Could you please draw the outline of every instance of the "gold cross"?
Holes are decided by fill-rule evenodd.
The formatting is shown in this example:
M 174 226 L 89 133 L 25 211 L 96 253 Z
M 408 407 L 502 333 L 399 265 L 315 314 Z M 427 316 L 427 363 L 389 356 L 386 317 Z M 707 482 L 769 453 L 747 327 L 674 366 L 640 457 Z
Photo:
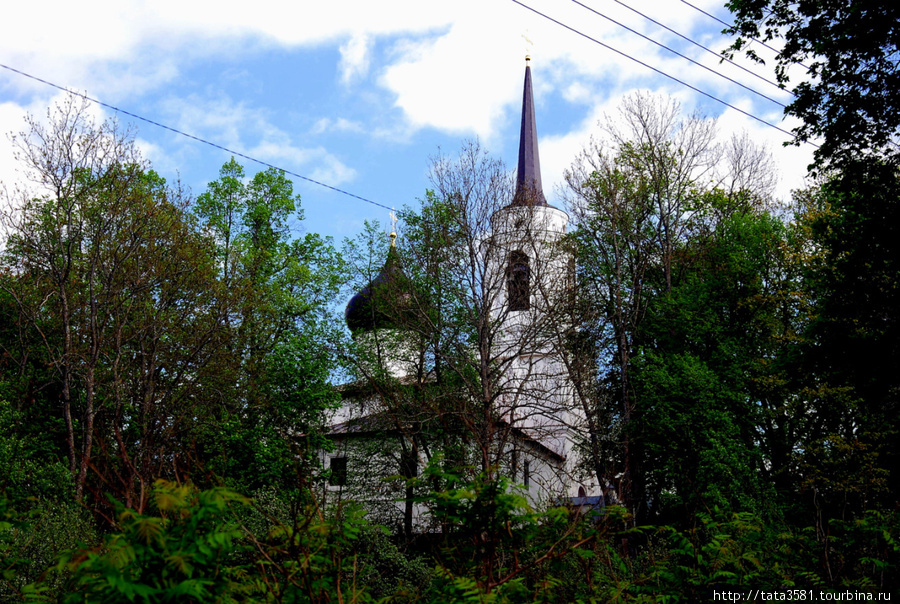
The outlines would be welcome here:
M 533 46 L 533 41 L 526 35 L 528 30 L 526 30 L 526 34 L 521 34 L 521 37 L 525 40 L 526 44 L 526 59 L 530 58 L 530 56 Z
M 396 224 L 397 220 L 396 213 L 393 207 L 390 213 L 390 217 L 392 222 L 392 230 L 390 234 L 390 244 L 391 248 L 395 248 L 395 241 L 397 236 L 396 231 Z

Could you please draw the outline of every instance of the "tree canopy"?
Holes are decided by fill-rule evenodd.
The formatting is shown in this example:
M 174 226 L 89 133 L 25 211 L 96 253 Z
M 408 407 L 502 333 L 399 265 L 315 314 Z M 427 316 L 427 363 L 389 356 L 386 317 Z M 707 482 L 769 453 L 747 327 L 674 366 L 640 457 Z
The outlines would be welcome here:
M 815 155 L 822 162 L 839 166 L 848 160 L 867 155 L 896 158 L 900 119 L 900 70 L 897 65 L 900 54 L 900 7 L 894 4 L 870 0 L 732 0 L 726 4 L 734 16 L 734 24 L 725 31 L 737 37 L 731 48 L 732 53 L 741 51 L 762 64 L 767 51 L 758 49 L 752 39 L 773 42 L 778 49 L 774 61 L 778 81 L 792 91 L 795 97 L 784 112 L 803 121 L 794 131 L 799 141 L 822 142 Z
M 569 224 L 559 209 L 510 206 L 513 179 L 503 165 L 474 143 L 433 161 L 432 186 L 416 207 L 404 208 L 396 242 L 372 224 L 339 254 L 327 239 L 293 230 L 303 215 L 291 181 L 277 169 L 250 174 L 232 158 L 196 199 L 161 178 L 114 122 L 94 122 L 79 103 L 66 102 L 15 140 L 28 180 L 7 188 L 0 270 L 0 600 L 42 601 L 447 602 L 700 601 L 713 589 L 780 588 L 875 592 L 896 588 L 900 562 L 898 498 L 898 273 L 898 171 L 886 157 L 857 157 L 796 194 L 791 208 L 774 205 L 769 156 L 745 136 L 721 142 L 713 119 L 682 114 L 675 102 L 642 94 L 627 98 L 567 174 Z M 342 292 L 371 286 L 350 334 L 337 314 Z M 359 466 L 323 463 L 349 438 L 365 438 Z M 571 484 L 601 485 L 603 507 L 573 495 Z M 562 426 L 573 429 L 570 459 L 550 449 Z M 537 451 L 562 470 L 537 477 Z M 555 485 L 547 497 L 536 497 L 529 481 Z M 430 533 L 413 521 L 413 511 L 428 518 Z M 372 414 L 353 424 L 353 404 Z

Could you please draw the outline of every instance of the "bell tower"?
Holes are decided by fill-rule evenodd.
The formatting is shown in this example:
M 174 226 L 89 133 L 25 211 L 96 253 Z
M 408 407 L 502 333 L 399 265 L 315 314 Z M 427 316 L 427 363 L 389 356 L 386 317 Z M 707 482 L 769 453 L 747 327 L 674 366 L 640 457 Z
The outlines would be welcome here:
M 542 186 L 530 58 L 526 55 L 526 60 L 515 194 L 511 202 L 492 216 L 492 239 L 499 251 L 493 261 L 501 265 L 505 282 L 494 303 L 494 317 L 514 326 L 545 320 L 555 310 L 555 303 L 572 285 L 567 281 L 570 263 L 566 254 L 561 253 L 559 243 L 566 233 L 569 217 L 565 212 L 548 204 Z
M 515 193 L 510 203 L 492 216 L 492 236 L 491 270 L 497 290 L 492 306 L 492 318 L 500 327 L 495 344 L 495 357 L 506 360 L 510 394 L 499 401 L 497 411 L 527 441 L 537 442 L 553 451 L 563 459 L 559 468 L 560 487 L 571 497 L 583 486 L 572 478 L 575 461 L 575 441 L 581 415 L 573 404 L 573 389 L 560 353 L 566 331 L 564 305 L 569 298 L 573 285 L 571 256 L 562 246 L 569 219 L 567 213 L 548 204 L 542 186 L 530 57 L 526 57 L 522 110 Z

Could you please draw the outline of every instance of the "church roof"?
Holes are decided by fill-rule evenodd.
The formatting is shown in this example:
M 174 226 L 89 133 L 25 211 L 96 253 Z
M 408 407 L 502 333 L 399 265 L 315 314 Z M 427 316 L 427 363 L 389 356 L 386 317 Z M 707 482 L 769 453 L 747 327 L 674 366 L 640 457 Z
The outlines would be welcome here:
M 380 329 L 395 329 L 399 327 L 396 323 L 397 307 L 410 297 L 407 289 L 408 281 L 400 265 L 400 257 L 394 245 L 392 235 L 392 242 L 384 265 L 376 277 L 365 287 L 350 299 L 345 310 L 346 323 L 353 334 Z
M 526 63 L 518 160 L 516 191 L 511 207 L 532 206 L 548 206 L 542 187 L 539 156 L 531 72 L 530 65 L 530 59 L 526 56 Z

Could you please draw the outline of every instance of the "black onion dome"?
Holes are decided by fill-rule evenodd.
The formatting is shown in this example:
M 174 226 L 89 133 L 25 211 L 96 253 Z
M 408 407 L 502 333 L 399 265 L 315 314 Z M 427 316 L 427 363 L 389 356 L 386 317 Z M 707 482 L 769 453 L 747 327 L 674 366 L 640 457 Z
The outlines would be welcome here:
M 385 264 L 377 276 L 364 288 L 350 299 L 345 310 L 346 323 L 353 334 L 378 329 L 398 329 L 397 318 L 404 314 L 402 307 L 407 306 L 411 297 L 407 288 L 408 281 L 401 268 L 399 255 L 393 245 L 389 249 Z

